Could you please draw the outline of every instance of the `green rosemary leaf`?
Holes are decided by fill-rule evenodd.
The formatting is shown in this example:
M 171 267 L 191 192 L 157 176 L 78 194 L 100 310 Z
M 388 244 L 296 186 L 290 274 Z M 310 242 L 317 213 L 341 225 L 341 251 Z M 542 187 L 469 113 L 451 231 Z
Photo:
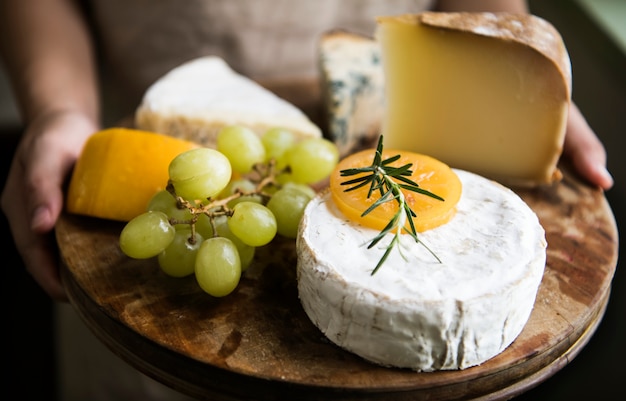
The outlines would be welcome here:
M 413 164 L 406 164 L 406 165 L 399 167 L 384 167 L 386 174 L 395 177 L 402 176 L 410 176 L 412 173 L 411 169 L 412 165 Z
M 419 184 L 418 184 L 412 180 L 403 176 L 396 177 L 398 180 L 403 182 L 409 185 L 413 186 L 417 188 L 419 187 Z
M 378 191 L 382 197 L 386 189 L 384 180 L 379 177 L 380 176 L 375 176 L 372 182 L 370 189 L 369 189 L 367 197 L 370 198 L 372 194 L 374 191 Z
M 382 134 L 379 138 L 377 145 L 377 149 L 376 153 L 382 156 L 383 148 L 383 138 Z M 376 161 L 376 157 L 375 155 L 375 159 Z
M 346 192 L 352 190 L 357 189 L 368 184 L 373 181 L 375 177 L 371 176 L 367 177 L 364 177 L 358 178 L 344 182 L 341 183 L 341 185 L 350 185 L 354 184 L 359 183 L 359 185 L 349 188 L 345 190 Z
M 387 165 L 392 163 L 398 160 L 402 156 L 398 155 L 395 155 L 378 163 L 374 163 L 374 165 L 378 165 L 379 164 L 383 166 L 387 166 Z
M 405 189 L 428 196 L 441 201 L 445 201 L 445 199 L 427 190 L 423 189 L 419 187 L 407 186 L 400 184 L 398 185 L 404 189 Z
M 390 199 L 392 195 L 390 192 L 386 192 L 388 193 L 385 193 L 364 211 L 361 215 L 361 217 L 364 217 L 383 203 L 387 202 L 396 198 L 394 197 Z
M 417 217 L 414 211 L 406 204 L 404 204 L 404 210 L 406 215 L 409 222 L 410 229 L 409 233 L 413 235 L 416 240 L 417 240 L 417 236 L 416 231 L 413 220 L 413 217 Z
M 373 247 L 388 234 L 390 233 L 393 228 L 397 225 L 399 217 L 399 215 L 395 215 L 390 221 L 371 241 L 367 248 L 367 249 L 371 249 Z
M 374 173 L 375 169 L 370 166 L 371 167 L 357 168 L 353 168 L 341 170 L 340 175 L 342 176 L 346 176 L 359 174 L 364 173 Z
M 372 276 L 377 272 L 387 259 L 393 248 L 396 244 L 399 238 L 397 236 L 392 239 L 391 245 L 387 247 L 387 248 L 385 252 L 371 273 Z

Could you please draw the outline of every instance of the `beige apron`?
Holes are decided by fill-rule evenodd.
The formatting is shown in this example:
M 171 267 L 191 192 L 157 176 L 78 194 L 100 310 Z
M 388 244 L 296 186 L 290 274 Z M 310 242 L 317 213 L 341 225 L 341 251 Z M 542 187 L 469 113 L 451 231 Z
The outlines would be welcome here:
M 433 1 L 426 0 L 212 0 L 90 0 L 91 8 L 96 33 L 105 63 L 113 82 L 107 82 L 109 92 L 124 90 L 124 95 L 117 98 L 127 100 L 126 108 L 136 106 L 147 87 L 167 71 L 184 62 L 203 55 L 219 55 L 236 71 L 253 78 L 262 78 L 314 76 L 317 72 L 315 65 L 317 40 L 322 32 L 333 29 L 343 29 L 370 36 L 374 33 L 376 16 L 420 11 L 429 7 Z

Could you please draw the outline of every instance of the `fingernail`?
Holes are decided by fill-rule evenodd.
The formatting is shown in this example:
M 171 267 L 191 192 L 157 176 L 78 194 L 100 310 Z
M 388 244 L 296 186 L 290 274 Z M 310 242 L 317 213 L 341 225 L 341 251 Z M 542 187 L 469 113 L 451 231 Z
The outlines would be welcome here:
M 606 184 L 602 186 L 606 188 L 613 186 L 614 180 L 612 176 L 605 166 L 601 165 L 595 167 L 605 183 Z

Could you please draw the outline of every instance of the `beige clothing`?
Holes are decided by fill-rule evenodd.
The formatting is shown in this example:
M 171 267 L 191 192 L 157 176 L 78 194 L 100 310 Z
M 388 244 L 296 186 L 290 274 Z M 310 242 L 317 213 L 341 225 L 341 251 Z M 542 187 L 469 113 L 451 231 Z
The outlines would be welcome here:
M 317 40 L 321 33 L 333 29 L 343 29 L 370 36 L 375 32 L 375 16 L 422 11 L 432 6 L 433 0 L 196 0 L 90 0 L 92 13 L 103 56 L 117 83 L 117 88 L 124 88 L 126 93 L 120 98 L 131 102 L 124 107 L 135 107 L 146 88 L 170 69 L 184 62 L 203 55 L 219 55 L 236 71 L 253 78 L 313 76 L 317 73 L 315 64 Z
M 105 80 L 103 86 L 109 106 L 113 105 L 111 121 L 127 116 L 133 112 L 147 87 L 158 78 L 177 65 L 202 55 L 218 55 L 225 59 L 235 70 L 254 78 L 316 76 L 316 45 L 320 34 L 330 29 L 342 29 L 371 36 L 374 32 L 376 16 L 422 11 L 432 6 L 433 1 L 427 0 L 174 0 L 89 0 L 89 6 L 104 66 L 108 73 L 105 78 L 115 77 L 113 81 Z M 181 400 L 185 397 L 144 376 L 106 348 L 83 324 L 69 305 L 58 307 L 59 372 L 60 400 L 67 401 L 102 400 Z

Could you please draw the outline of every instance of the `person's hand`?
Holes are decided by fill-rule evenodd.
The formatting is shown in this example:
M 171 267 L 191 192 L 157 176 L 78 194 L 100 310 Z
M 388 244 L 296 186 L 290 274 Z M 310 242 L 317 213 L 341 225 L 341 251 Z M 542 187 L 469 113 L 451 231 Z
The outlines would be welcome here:
M 607 157 L 605 148 L 588 124 L 578 108 L 572 103 L 567 124 L 566 134 L 564 142 L 563 156 L 571 162 L 578 173 L 583 178 L 592 184 L 597 186 L 604 190 L 608 190 L 612 187 L 614 182 L 612 177 L 606 168 L 606 163 Z
M 34 120 L 29 126 L 16 150 L 1 198 L 1 205 L 9 223 L 16 246 L 28 271 L 35 280 L 52 299 L 58 301 L 67 301 L 67 296 L 59 276 L 57 246 L 52 231 L 63 206 L 63 186 L 86 140 L 97 128 L 96 123 L 83 115 L 75 112 L 62 112 L 42 116 Z

